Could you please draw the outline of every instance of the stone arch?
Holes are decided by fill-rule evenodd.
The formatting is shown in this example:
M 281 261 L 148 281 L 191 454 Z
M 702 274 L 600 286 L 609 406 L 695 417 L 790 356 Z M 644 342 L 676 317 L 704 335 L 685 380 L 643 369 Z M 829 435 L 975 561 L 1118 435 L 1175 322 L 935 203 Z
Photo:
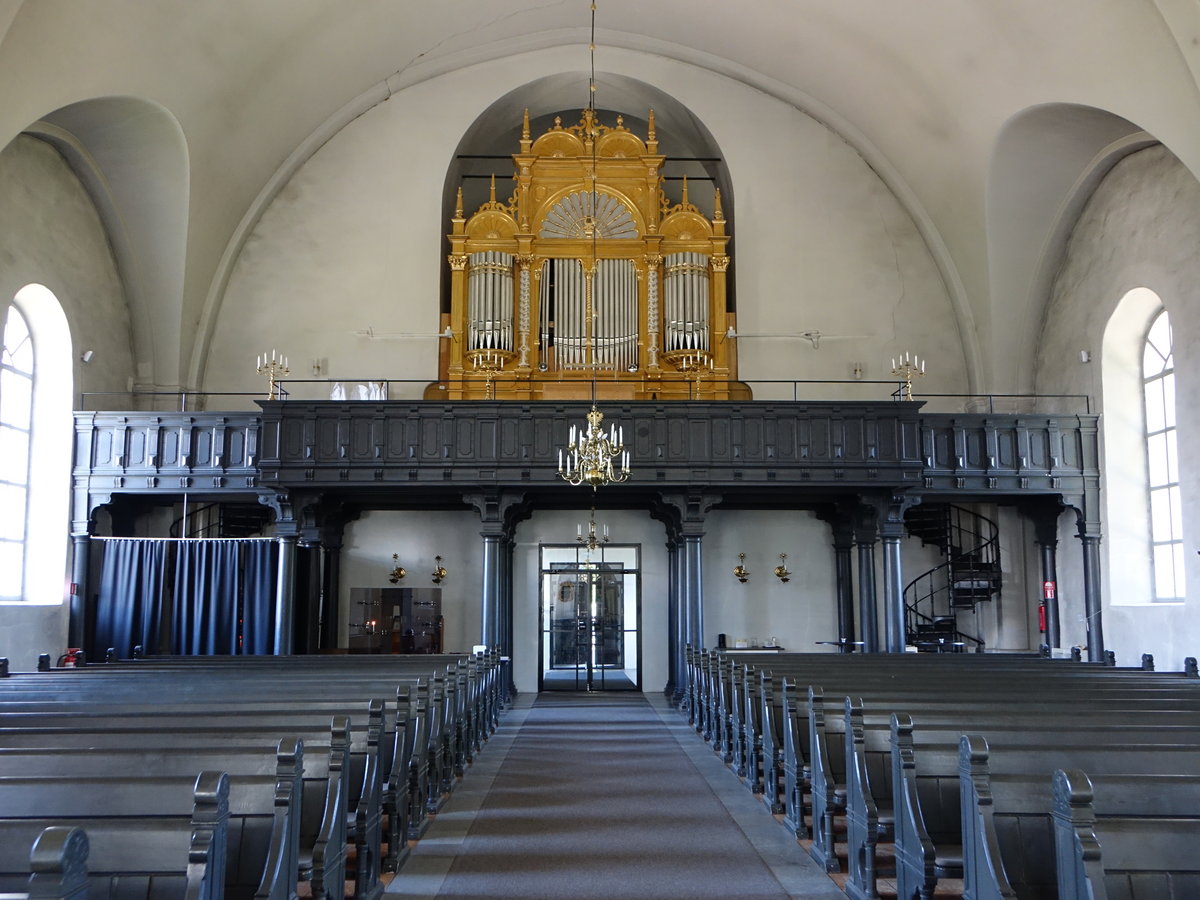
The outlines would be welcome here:
M 1009 381 L 995 384 L 994 390 L 1026 392 L 1034 390 L 1034 362 L 1052 280 L 1065 253 L 1066 241 L 1087 200 L 1101 180 L 1122 158 L 1157 141 L 1132 122 L 1098 108 L 1064 103 L 1052 103 L 1026 108 L 1008 119 L 996 137 L 989 164 L 986 200 L 991 315 L 986 327 L 990 329 L 994 375 Z M 1002 372 L 998 361 L 1009 360 L 1010 366 Z
M 109 237 L 131 314 L 136 385 L 174 387 L 181 383 L 181 324 L 189 205 L 189 154 L 183 130 L 172 113 L 160 104 L 140 97 L 114 96 L 81 100 L 52 111 L 24 130 L 52 145 L 65 158 L 91 197 Z

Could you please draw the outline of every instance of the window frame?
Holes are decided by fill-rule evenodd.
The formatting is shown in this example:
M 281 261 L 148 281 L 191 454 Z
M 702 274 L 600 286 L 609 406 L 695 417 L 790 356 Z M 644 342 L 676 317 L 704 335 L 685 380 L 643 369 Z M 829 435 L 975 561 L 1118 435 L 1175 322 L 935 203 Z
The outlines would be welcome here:
M 27 582 L 28 558 L 27 545 L 30 528 L 30 502 L 33 452 L 35 437 L 35 395 L 37 388 L 37 353 L 36 340 L 28 319 L 14 302 L 7 309 L 0 338 L 0 435 L 7 429 L 25 435 L 23 467 L 20 463 L 14 468 L 22 471 L 0 470 L 0 485 L 17 488 L 22 495 L 23 514 L 17 536 L 11 537 L 0 532 L 0 544 L 14 544 L 20 547 L 16 594 L 0 593 L 0 601 L 19 601 L 24 599 Z M 9 420 L 4 414 L 13 412 L 5 402 L 4 382 L 12 383 L 15 378 L 28 381 L 28 398 L 23 422 Z M 13 323 L 18 321 L 24 333 L 22 339 L 13 346 L 9 345 L 9 330 Z M 28 369 L 21 368 L 17 363 L 22 347 L 27 350 L 29 358 Z
M 1186 579 L 1184 561 L 1175 399 L 1176 386 L 1172 328 L 1167 310 L 1163 308 L 1152 317 L 1141 344 L 1142 438 L 1145 455 L 1146 498 L 1151 576 L 1150 595 L 1154 603 L 1180 603 L 1186 599 Z M 1156 354 L 1162 362 L 1153 373 L 1147 373 L 1152 354 Z M 1168 580 L 1172 593 L 1159 591 Z M 1165 327 L 1165 335 L 1155 335 L 1161 324 Z M 1169 576 L 1162 571 L 1165 562 L 1171 568 Z M 1152 394 L 1161 405 L 1152 409 Z M 1160 342 L 1165 336 L 1165 348 Z

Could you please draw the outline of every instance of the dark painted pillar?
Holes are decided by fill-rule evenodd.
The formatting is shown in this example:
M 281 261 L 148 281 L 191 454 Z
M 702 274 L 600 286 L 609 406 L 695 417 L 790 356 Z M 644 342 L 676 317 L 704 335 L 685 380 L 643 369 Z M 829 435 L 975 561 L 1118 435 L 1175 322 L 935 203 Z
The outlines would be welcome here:
M 666 542 L 667 553 L 668 599 L 668 679 L 664 692 L 670 702 L 677 704 L 682 697 L 686 680 L 685 669 L 685 655 L 686 641 L 681 625 L 678 580 L 678 543 L 672 538 Z
M 89 594 L 89 576 L 90 534 L 86 532 L 72 533 L 73 548 L 71 592 L 69 606 L 69 627 L 68 646 L 76 648 L 85 647 L 86 631 L 86 607 Z
M 854 507 L 848 504 L 841 503 L 818 510 L 817 517 L 829 524 L 832 533 L 835 567 L 835 597 L 838 626 L 838 641 L 840 652 L 845 653 L 854 652 L 856 641 L 852 550 L 854 546 Z
M 687 612 L 687 642 L 697 648 L 704 646 L 703 586 L 702 569 L 702 542 L 703 532 L 684 533 L 683 538 L 684 568 L 686 572 L 685 601 Z
M 883 549 L 885 629 L 886 651 L 890 653 L 901 653 L 905 652 L 906 636 L 906 621 L 903 591 L 903 579 L 901 559 L 901 540 L 903 536 L 903 524 L 887 521 L 880 526 Z
M 484 531 L 480 533 L 484 540 L 482 574 L 480 643 L 494 649 L 500 641 L 500 583 L 501 573 L 502 535 Z
M 879 651 L 876 599 L 876 583 L 874 553 L 874 547 L 876 540 L 876 528 L 875 513 L 873 509 L 864 508 L 857 521 L 854 531 L 854 538 L 857 550 L 859 595 L 859 619 L 864 652 L 873 653 Z
M 276 656 L 291 655 L 293 651 L 293 630 L 295 555 L 297 536 L 293 533 L 286 533 L 278 535 L 279 551 L 276 600 L 276 619 L 274 651 Z
M 704 646 L 702 551 L 703 524 L 708 511 L 721 499 L 719 495 L 691 491 L 683 493 L 661 494 L 651 505 L 651 515 L 665 524 L 669 559 L 669 597 L 670 635 L 675 638 L 668 645 L 674 702 L 679 703 L 687 697 L 686 649 L 689 644 L 696 652 Z
M 1056 559 L 1057 540 L 1040 543 L 1041 569 L 1046 625 L 1046 644 L 1051 648 L 1059 648 L 1061 644 L 1061 630 L 1058 597 L 1058 585 Z
M 327 650 L 336 649 L 339 645 L 340 615 L 340 555 L 342 547 L 342 535 L 340 527 L 335 534 L 323 534 L 321 550 L 321 599 L 320 608 L 321 648 Z
M 511 544 L 515 527 L 518 521 L 528 515 L 529 507 L 524 501 L 524 493 L 490 492 L 464 495 L 464 501 L 479 512 L 482 528 L 480 534 L 484 541 L 481 592 L 481 614 L 479 643 L 494 648 L 508 642 L 504 648 L 505 654 L 511 654 L 514 637 L 509 626 L 507 632 L 504 623 L 511 620 L 512 569 L 511 562 Z M 510 563 L 505 563 L 506 553 Z
M 1059 504 L 1045 504 L 1023 510 L 1034 524 L 1035 540 L 1039 547 L 1041 567 L 1041 601 L 1045 617 L 1045 634 L 1044 643 L 1051 648 L 1061 648 L 1061 633 L 1058 595 L 1057 562 L 1058 521 L 1062 508 Z
M 1101 662 L 1105 659 L 1102 620 L 1100 582 L 1099 535 L 1089 534 L 1081 534 L 1083 557 L 1084 595 L 1085 621 L 1088 646 L 1088 660 L 1092 662 Z

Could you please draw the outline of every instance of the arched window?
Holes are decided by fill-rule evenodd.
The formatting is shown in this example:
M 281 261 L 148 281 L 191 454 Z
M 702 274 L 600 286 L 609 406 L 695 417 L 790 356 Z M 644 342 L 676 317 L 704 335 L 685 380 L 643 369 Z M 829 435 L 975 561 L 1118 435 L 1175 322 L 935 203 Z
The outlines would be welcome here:
M 4 317 L 2 353 L 0 357 L 0 602 L 22 601 L 51 604 L 62 603 L 64 596 L 72 432 L 71 409 L 73 357 L 67 320 L 55 295 L 42 285 L 30 284 L 16 294 Z
M 1176 437 L 1175 381 L 1172 334 L 1168 313 L 1164 310 L 1155 317 L 1145 339 L 1142 357 L 1145 435 L 1154 587 L 1155 601 L 1178 601 L 1184 598 L 1184 559 L 1182 535 L 1182 517 Z
M 9 308 L 3 335 L 3 349 L 0 355 L 0 507 L 4 512 L 0 517 L 0 600 L 20 600 L 24 594 L 24 549 L 28 526 L 29 491 L 33 406 L 34 362 L 33 341 L 25 318 L 17 307 Z

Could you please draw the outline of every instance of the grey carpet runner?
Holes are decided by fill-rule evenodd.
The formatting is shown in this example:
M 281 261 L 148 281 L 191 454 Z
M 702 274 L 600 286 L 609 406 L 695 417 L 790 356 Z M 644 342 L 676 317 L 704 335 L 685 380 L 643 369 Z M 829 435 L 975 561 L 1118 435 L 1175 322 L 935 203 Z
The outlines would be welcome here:
M 641 695 L 542 695 L 538 698 L 515 739 L 437 895 L 446 898 L 733 898 L 785 898 L 789 897 L 659 717 Z

